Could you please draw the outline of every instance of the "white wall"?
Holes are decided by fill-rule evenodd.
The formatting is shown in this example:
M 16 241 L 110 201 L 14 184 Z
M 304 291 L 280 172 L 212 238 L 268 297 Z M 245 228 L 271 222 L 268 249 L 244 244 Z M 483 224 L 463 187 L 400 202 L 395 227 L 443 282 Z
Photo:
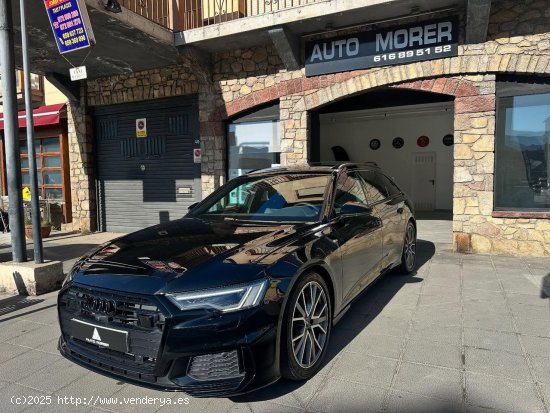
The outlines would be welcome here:
M 324 114 L 320 116 L 320 140 L 321 146 L 320 161 L 334 161 L 331 147 L 336 145 L 343 146 L 353 162 L 373 161 L 394 178 L 404 191 L 412 195 L 413 182 L 414 152 L 436 152 L 436 170 L 435 199 L 436 209 L 452 211 L 453 172 L 453 146 L 444 146 L 441 139 L 447 134 L 453 134 L 453 103 L 436 103 L 369 110 Z M 422 135 L 430 137 L 430 144 L 424 148 L 420 148 L 415 141 Z M 402 137 L 405 143 L 402 148 L 396 149 L 391 145 L 394 137 Z M 369 144 L 372 138 L 378 138 L 381 142 L 381 147 L 375 151 L 370 149 Z

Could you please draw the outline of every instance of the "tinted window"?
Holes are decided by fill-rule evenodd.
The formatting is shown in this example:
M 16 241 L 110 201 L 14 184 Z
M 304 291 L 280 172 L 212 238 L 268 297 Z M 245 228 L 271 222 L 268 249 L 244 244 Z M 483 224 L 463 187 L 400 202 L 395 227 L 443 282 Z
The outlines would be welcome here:
M 397 187 L 388 177 L 383 174 L 379 173 L 376 173 L 377 180 L 379 180 L 385 187 L 390 198 L 397 195 L 400 195 L 401 191 Z
M 379 179 L 377 179 L 377 174 L 373 171 L 360 171 L 361 175 L 365 182 L 365 189 L 367 194 L 368 200 L 371 204 L 376 203 L 383 200 L 388 197 L 387 190 L 383 182 Z
M 193 216 L 209 217 L 213 219 L 230 219 L 264 221 L 316 221 L 319 217 L 324 201 L 326 188 L 331 179 L 331 175 L 300 174 L 283 174 L 259 177 L 230 181 L 223 190 L 207 200 L 192 212 Z
M 348 175 L 342 180 L 338 183 L 334 204 L 334 208 L 337 215 L 340 211 L 341 207 L 348 202 L 359 203 L 363 204 L 368 205 L 367 198 L 363 189 L 363 185 L 359 179 L 351 175 Z

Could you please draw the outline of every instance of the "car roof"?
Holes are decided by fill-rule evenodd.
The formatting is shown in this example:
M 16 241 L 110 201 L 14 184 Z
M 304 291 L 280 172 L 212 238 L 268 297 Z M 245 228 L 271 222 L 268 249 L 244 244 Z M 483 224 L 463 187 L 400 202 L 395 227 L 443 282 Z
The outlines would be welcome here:
M 320 163 L 299 164 L 288 166 L 278 166 L 270 168 L 261 169 L 250 171 L 245 175 L 258 175 L 274 173 L 308 173 L 312 172 L 323 173 L 330 173 L 335 171 L 361 169 L 365 168 L 372 169 L 380 169 L 375 162 L 364 162 L 360 163 L 350 162 L 318 162 Z

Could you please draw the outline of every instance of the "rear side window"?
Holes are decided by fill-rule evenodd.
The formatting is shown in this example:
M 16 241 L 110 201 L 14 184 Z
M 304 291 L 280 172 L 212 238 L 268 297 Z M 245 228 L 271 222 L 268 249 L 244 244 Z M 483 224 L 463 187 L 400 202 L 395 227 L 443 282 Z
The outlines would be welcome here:
M 334 207 L 336 214 L 339 214 L 341 207 L 348 202 L 359 203 L 366 205 L 369 205 L 360 179 L 350 174 L 340 181 L 337 187 L 335 199 L 334 203 Z
M 389 197 L 391 197 L 396 196 L 401 194 L 400 190 L 393 181 L 383 174 L 376 172 L 377 179 L 381 181 L 383 183 L 387 190 Z
M 363 178 L 365 185 L 365 190 L 369 203 L 372 204 L 382 201 L 388 197 L 388 193 L 386 188 L 382 180 L 378 179 L 377 174 L 373 171 L 360 171 L 360 173 Z

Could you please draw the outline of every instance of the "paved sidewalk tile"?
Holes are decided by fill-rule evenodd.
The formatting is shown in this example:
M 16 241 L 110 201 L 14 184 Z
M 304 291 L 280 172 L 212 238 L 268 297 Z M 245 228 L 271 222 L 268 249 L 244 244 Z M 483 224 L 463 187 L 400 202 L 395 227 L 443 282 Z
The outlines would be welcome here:
M 550 387 L 550 355 L 545 356 L 547 357 L 528 356 L 538 381 Z M 547 399 L 549 403 L 550 403 L 550 399 Z
M 26 352 L 31 351 L 31 349 L 6 343 L 0 343 L 0 364 L 15 357 L 21 354 Z M 0 367 L 0 371 L 3 371 Z
M 407 345 L 403 358 L 406 361 L 416 362 L 438 366 L 447 367 L 458 369 L 462 368 L 462 353 L 460 348 L 446 343 L 431 342 L 424 340 L 410 340 Z
M 387 413 L 401 413 L 405 412 L 410 413 L 421 413 L 434 412 L 457 413 L 463 411 L 463 406 L 461 402 L 455 402 L 427 397 L 420 395 L 394 390 L 390 393 L 387 411 Z
M 473 347 L 480 349 L 495 351 L 504 351 L 517 354 L 522 354 L 522 351 L 518 337 L 515 333 L 499 332 L 466 327 L 464 330 L 464 343 L 466 346 Z
M 491 351 L 484 349 L 466 347 L 465 352 L 465 367 L 467 371 L 482 373 L 514 379 L 528 381 L 531 377 L 530 372 L 526 361 L 522 354 L 514 354 L 497 351 Z
M 398 359 L 399 357 L 403 341 L 403 337 L 365 332 L 361 332 L 350 342 L 346 349 L 347 351 L 357 353 Z
M 389 388 L 398 362 L 397 360 L 378 357 L 354 353 L 344 353 L 335 365 L 329 374 L 329 377 L 336 378 L 345 381 L 355 382 L 375 386 Z
M 53 363 L 41 369 L 34 371 L 33 374 L 19 380 L 18 383 L 28 387 L 31 387 L 49 393 L 53 393 L 68 385 L 72 382 L 77 380 L 88 373 L 88 371 L 82 367 L 63 358 L 61 358 Z
M 19 320 L 9 323 L 2 322 L 0 325 L 0 342 L 5 342 L 13 339 L 17 337 L 43 327 L 43 325 L 23 320 Z
M 52 326 L 40 325 L 40 327 L 29 332 L 20 335 L 14 338 L 7 340 L 8 343 L 18 345 L 30 347 L 35 349 L 41 346 L 50 341 L 54 340 L 60 336 L 60 330 L 58 326 Z
M 124 383 L 93 372 L 88 372 L 77 379 L 54 393 L 58 395 L 70 397 L 78 397 L 88 400 L 93 397 L 108 397 L 119 391 L 126 384 Z
M 352 383 L 335 379 L 329 378 L 316 396 L 307 407 L 307 410 L 314 412 L 325 413 L 358 412 L 380 412 L 382 409 L 384 397 L 388 390 L 356 383 Z
M 466 372 L 466 401 L 470 404 L 483 407 L 494 408 L 520 413 L 535 413 L 544 411 L 541 401 L 536 392 L 535 385 L 530 382 L 524 382 L 469 372 Z
M 533 356 L 550 357 L 550 338 L 537 337 L 529 336 L 522 336 L 521 339 L 527 353 L 528 354 Z
M 0 412 L 5 413 L 14 413 L 23 411 L 31 407 L 32 403 L 40 401 L 40 397 L 45 402 L 44 397 L 49 395 L 47 393 L 32 389 L 16 384 L 10 384 L 0 389 Z M 34 397 L 38 397 L 39 399 L 35 401 Z
M 411 339 L 418 340 L 425 340 L 433 342 L 437 342 L 453 344 L 458 346 L 461 345 L 461 325 L 444 325 L 437 323 L 426 323 L 424 324 L 414 323 L 410 336 Z
M 512 321 L 507 314 L 486 313 L 474 311 L 465 311 L 463 323 L 465 327 L 487 330 L 513 333 L 514 329 Z
M 460 402 L 462 401 L 462 393 L 461 374 L 459 370 L 422 365 L 403 362 L 398 373 L 394 386 L 397 389 L 423 395 L 429 397 L 438 398 Z
M 0 371 L 6 372 L 3 375 L 5 379 L 12 382 L 16 382 L 28 376 L 33 374 L 38 370 L 51 364 L 60 359 L 60 356 L 50 354 L 34 350 L 25 352 L 0 364 Z

